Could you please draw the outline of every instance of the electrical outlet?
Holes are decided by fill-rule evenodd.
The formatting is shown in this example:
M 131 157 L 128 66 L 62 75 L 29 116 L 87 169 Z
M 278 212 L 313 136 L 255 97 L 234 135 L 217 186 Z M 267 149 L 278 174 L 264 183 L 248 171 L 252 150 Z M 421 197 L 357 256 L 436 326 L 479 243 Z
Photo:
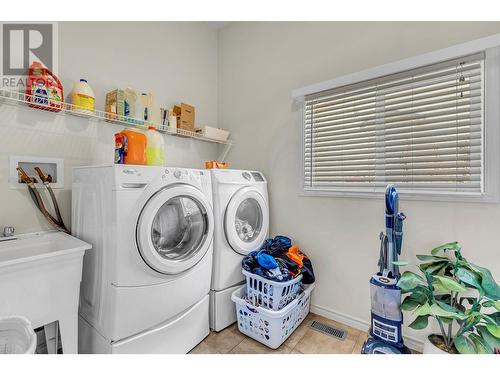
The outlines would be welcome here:
M 19 174 L 16 168 L 21 167 L 30 177 L 34 177 L 37 182 L 41 183 L 40 179 L 34 168 L 38 167 L 43 171 L 45 175 L 50 175 L 52 178 L 51 188 L 64 188 L 64 163 L 63 159 L 57 158 L 51 158 L 31 156 L 10 156 L 9 161 L 9 182 L 10 188 L 17 189 L 25 189 L 27 185 L 20 180 Z

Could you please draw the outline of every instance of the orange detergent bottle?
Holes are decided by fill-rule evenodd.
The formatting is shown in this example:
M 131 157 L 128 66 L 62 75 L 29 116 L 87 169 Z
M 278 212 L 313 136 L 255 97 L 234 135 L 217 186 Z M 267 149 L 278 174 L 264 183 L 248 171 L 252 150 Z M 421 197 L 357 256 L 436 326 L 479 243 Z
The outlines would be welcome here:
M 147 149 L 147 138 L 145 134 L 139 131 L 128 128 L 120 132 L 126 137 L 127 143 L 127 148 L 126 152 L 124 156 L 124 163 L 126 164 L 147 165 L 146 147 Z

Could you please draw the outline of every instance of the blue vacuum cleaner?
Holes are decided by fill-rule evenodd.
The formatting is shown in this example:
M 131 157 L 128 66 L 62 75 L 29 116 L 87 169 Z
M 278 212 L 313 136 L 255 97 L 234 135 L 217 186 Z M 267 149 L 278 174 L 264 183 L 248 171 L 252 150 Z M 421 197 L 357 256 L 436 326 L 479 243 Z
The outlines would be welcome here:
M 379 271 L 370 278 L 371 306 L 371 324 L 369 336 L 362 348 L 361 354 L 410 354 L 409 349 L 404 345 L 402 334 L 403 315 L 400 308 L 401 300 L 401 290 L 397 285 L 400 275 L 399 268 L 395 263 L 401 253 L 403 221 L 407 217 L 398 209 L 399 197 L 396 187 L 388 184 L 385 195 L 385 202 L 386 208 L 385 212 L 386 224 L 385 232 L 380 232 L 380 240 Z

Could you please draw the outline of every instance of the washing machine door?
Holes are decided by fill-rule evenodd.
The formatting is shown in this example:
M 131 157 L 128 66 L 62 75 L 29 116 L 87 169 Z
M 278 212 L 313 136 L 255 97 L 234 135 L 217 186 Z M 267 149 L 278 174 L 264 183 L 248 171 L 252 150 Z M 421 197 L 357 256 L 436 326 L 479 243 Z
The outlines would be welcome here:
M 255 188 L 249 187 L 244 187 L 236 192 L 231 199 L 226 209 L 225 216 L 225 232 L 228 242 L 235 251 L 240 254 L 245 255 L 254 250 L 258 250 L 266 239 L 269 223 L 269 214 L 267 202 L 264 198 Z
M 204 256 L 208 250 L 213 238 L 213 212 L 210 204 L 205 196 L 197 189 L 189 185 L 176 185 L 162 190 L 151 197 L 143 208 L 138 220 L 136 232 L 137 245 L 141 256 L 148 266 L 158 272 L 166 274 L 176 274 L 186 271 L 198 263 Z

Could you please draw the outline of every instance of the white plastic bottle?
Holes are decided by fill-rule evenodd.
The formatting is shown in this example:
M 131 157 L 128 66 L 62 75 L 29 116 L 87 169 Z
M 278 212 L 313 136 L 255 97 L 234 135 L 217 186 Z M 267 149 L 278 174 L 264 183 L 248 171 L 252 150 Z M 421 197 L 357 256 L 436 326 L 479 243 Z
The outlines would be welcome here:
M 90 86 L 85 79 L 81 79 L 74 84 L 70 97 L 71 97 L 71 102 L 74 106 L 73 110 L 78 112 L 85 113 L 90 113 L 94 111 L 95 105 L 95 98 L 94 93 Z
M 149 94 L 145 93 L 141 93 L 140 97 L 139 95 L 139 100 L 137 100 L 136 113 L 136 120 L 137 118 L 139 124 L 143 124 L 150 119 L 149 118 L 149 117 L 147 109 L 149 104 L 150 98 Z
M 148 130 L 146 131 L 147 143 L 146 153 L 147 155 L 147 165 L 156 166 L 165 166 L 164 144 L 164 140 L 162 135 L 158 132 L 154 126 L 148 126 Z
M 136 119 L 136 115 L 137 93 L 132 88 L 128 87 L 124 90 L 124 115 L 125 117 L 128 122 L 132 122 L 134 121 L 130 119 Z

